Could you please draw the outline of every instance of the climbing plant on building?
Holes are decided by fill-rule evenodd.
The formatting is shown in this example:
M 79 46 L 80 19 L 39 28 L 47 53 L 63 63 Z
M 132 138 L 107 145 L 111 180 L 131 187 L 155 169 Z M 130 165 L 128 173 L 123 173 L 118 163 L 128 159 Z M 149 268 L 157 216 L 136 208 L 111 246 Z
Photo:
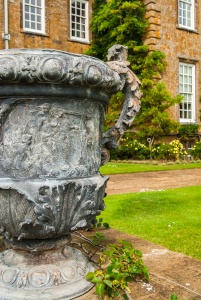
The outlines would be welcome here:
M 167 111 L 169 107 L 183 101 L 181 96 L 173 97 L 165 84 L 161 81 L 163 73 L 167 65 L 165 58 L 165 54 L 160 51 L 149 51 L 149 47 L 143 44 L 143 39 L 145 35 L 148 25 L 145 15 L 146 10 L 142 2 L 138 0 L 100 0 L 94 0 L 93 7 L 93 12 L 91 24 L 91 28 L 93 35 L 93 40 L 90 48 L 86 54 L 95 56 L 105 61 L 108 48 L 115 44 L 121 44 L 128 47 L 128 60 L 130 63 L 130 67 L 139 78 L 142 83 L 141 89 L 143 93 L 143 97 L 141 100 L 141 110 L 135 121 L 135 126 L 133 129 L 136 133 L 137 138 L 144 141 L 149 137 L 156 137 L 178 131 L 179 124 L 171 119 Z M 123 96 L 120 92 L 111 99 L 108 113 L 106 117 L 106 127 L 114 123 L 118 116 L 121 108 L 121 104 L 123 100 Z

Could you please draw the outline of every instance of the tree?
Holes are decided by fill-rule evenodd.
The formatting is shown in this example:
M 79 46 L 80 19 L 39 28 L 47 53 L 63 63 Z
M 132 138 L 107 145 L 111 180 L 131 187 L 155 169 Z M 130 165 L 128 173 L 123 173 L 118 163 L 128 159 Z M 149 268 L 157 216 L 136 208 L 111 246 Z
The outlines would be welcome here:
M 137 0 L 94 0 L 93 7 L 93 12 L 91 26 L 93 37 L 92 43 L 90 49 L 85 53 L 99 58 L 102 60 L 106 60 L 107 51 L 113 44 L 122 44 L 128 47 L 129 51 L 129 62 L 131 63 L 131 67 L 137 74 L 141 72 L 140 68 L 141 64 L 140 63 L 143 58 L 148 54 L 148 47 L 143 45 L 143 41 L 142 40 L 147 28 L 148 24 L 144 17 L 145 9 L 141 1 Z
M 94 0 L 93 9 L 94 9 L 92 18 L 91 27 L 93 35 L 93 39 L 91 47 L 87 52 L 88 55 L 92 55 L 105 61 L 108 48 L 115 44 L 121 44 L 127 46 L 129 55 L 128 60 L 130 63 L 130 67 L 141 80 L 142 84 L 141 89 L 143 96 L 141 100 L 141 110 L 138 116 L 135 118 L 134 127 L 137 137 L 141 139 L 147 139 L 147 137 L 154 137 L 164 135 L 178 130 L 180 124 L 170 119 L 168 112 L 168 108 L 177 103 L 181 103 L 182 97 L 180 96 L 172 97 L 171 93 L 160 79 L 166 67 L 165 54 L 160 51 L 156 51 L 150 52 L 147 45 L 143 45 L 143 38 L 148 25 L 145 17 L 145 10 L 142 1 L 134 0 Z M 118 117 L 123 99 L 123 95 L 119 93 L 111 98 L 109 112 L 106 118 L 106 126 L 110 126 Z
M 134 127 L 137 128 L 137 137 L 142 140 L 148 139 L 148 137 L 152 138 L 158 137 L 172 133 L 178 132 L 179 126 L 180 128 L 180 123 L 176 122 L 169 117 L 168 109 L 172 106 L 181 102 L 183 98 L 180 94 L 175 97 L 173 97 L 163 81 L 158 80 L 155 78 L 160 78 L 164 71 L 167 65 L 165 58 L 165 54 L 160 51 L 153 51 L 147 55 L 144 61 L 144 67 L 140 76 L 142 84 L 141 90 L 143 94 L 141 101 L 141 109 L 140 113 L 135 120 Z

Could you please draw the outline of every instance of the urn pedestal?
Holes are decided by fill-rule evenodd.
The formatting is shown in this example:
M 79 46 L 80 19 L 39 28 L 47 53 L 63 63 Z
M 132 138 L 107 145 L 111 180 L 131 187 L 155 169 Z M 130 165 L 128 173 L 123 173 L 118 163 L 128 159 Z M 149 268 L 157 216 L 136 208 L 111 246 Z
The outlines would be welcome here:
M 0 300 L 47 299 L 73 299 L 84 293 L 93 286 L 85 280 L 85 275 L 94 268 L 78 250 L 69 247 L 70 233 L 74 230 L 91 226 L 95 221 L 96 216 L 104 209 L 103 201 L 107 179 L 99 174 L 99 168 L 101 163 L 102 135 L 101 131 L 104 119 L 104 115 L 110 95 L 120 89 L 121 82 L 120 75 L 100 60 L 86 56 L 51 50 L 41 50 L 18 49 L 0 51 L 0 200 L 0 223 L 1 233 L 10 249 L 0 255 Z

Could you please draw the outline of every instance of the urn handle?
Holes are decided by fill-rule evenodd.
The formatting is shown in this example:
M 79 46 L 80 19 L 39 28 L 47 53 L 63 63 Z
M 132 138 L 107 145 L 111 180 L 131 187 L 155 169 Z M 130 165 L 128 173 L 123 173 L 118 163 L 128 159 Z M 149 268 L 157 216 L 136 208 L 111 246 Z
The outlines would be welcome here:
M 128 67 L 131 64 L 126 60 L 128 55 L 128 48 L 122 45 L 114 45 L 110 48 L 109 48 L 107 57 L 108 61 L 107 63 L 113 71 L 117 72 L 121 79 L 121 84 L 119 88 L 124 94 L 124 100 L 121 112 L 118 119 L 114 125 L 107 131 L 103 135 L 102 143 L 103 147 L 101 164 L 103 165 L 109 161 L 109 153 L 108 149 L 116 148 L 119 144 L 121 138 L 126 131 L 131 125 L 136 115 L 140 109 L 140 99 L 142 95 L 140 91 L 140 87 L 141 83 L 137 77 Z

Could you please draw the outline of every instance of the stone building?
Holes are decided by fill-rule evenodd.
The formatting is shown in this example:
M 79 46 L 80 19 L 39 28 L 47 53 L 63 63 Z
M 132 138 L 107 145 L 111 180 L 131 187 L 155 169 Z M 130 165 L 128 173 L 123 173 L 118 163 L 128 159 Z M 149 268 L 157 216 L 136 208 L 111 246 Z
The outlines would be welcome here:
M 182 125 L 193 124 L 200 124 L 200 107 L 201 77 L 201 2 L 197 0 L 143 0 L 146 8 L 146 17 L 149 23 L 149 27 L 145 38 L 144 43 L 149 45 L 150 50 L 160 50 L 166 54 L 166 58 L 168 65 L 165 73 L 162 79 L 167 85 L 173 95 L 182 94 L 184 98 L 183 102 L 179 105 L 172 107 L 171 112 L 171 116 L 174 120 L 179 121 Z M 193 138 L 188 140 L 187 148 L 191 148 L 194 141 L 199 138 L 199 134 L 195 134 Z
M 92 0 L 59 0 L 55 1 L 51 0 L 0 0 L 0 30 L 2 37 L 0 40 L 0 49 L 11 48 L 49 48 L 77 53 L 83 53 L 88 48 L 91 38 L 89 31 L 89 22 L 91 15 L 92 6 L 91 4 Z
M 201 58 L 201 40 L 200 36 L 201 28 L 201 4 L 199 0 L 142 0 L 147 10 L 146 17 L 149 23 L 149 27 L 145 36 L 144 43 L 149 45 L 150 50 L 160 50 L 165 53 L 168 64 L 166 71 L 162 79 L 167 85 L 173 95 L 182 94 L 185 98 L 181 105 L 174 106 L 170 111 L 171 116 L 174 120 L 179 121 L 184 125 L 189 124 L 200 124 L 200 120 Z M 2 38 L 0 38 L 0 49 L 9 48 L 49 48 L 67 51 L 77 53 L 83 53 L 89 46 L 92 37 L 89 28 L 89 24 L 92 12 L 92 0 L 0 0 L 0 30 L 2 34 Z M 186 147 L 191 148 L 192 144 L 190 139 Z M 199 133 L 193 137 L 199 139 Z

